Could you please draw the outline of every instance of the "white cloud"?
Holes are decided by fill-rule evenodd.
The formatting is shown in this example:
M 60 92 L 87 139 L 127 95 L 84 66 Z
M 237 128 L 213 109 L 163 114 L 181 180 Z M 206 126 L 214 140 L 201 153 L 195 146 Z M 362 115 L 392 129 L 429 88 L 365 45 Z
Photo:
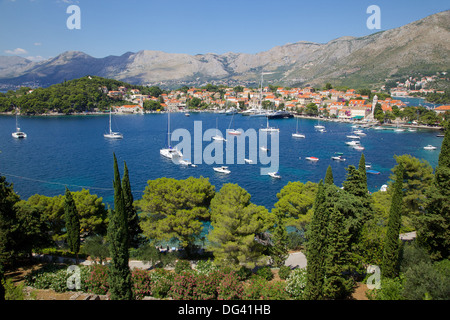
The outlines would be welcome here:
M 13 50 L 5 50 L 4 52 L 8 54 L 19 55 L 26 54 L 28 53 L 25 49 L 19 48 L 17 48 Z

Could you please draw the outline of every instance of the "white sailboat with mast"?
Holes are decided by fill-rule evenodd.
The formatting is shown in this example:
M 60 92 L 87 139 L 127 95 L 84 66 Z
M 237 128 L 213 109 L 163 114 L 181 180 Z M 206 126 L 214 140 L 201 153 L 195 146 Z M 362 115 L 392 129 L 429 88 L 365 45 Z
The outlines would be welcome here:
M 112 120 L 112 111 L 110 107 L 109 124 L 109 132 L 104 134 L 104 137 L 110 139 L 121 139 L 123 138 L 123 134 L 119 132 L 116 132 L 112 131 L 111 118 Z
M 27 137 L 27 134 L 21 131 L 18 125 L 18 111 L 16 107 L 16 131 L 12 133 L 12 136 L 17 139 L 22 139 Z
M 305 135 L 298 132 L 298 118 L 297 116 L 296 132 L 294 133 L 292 133 L 292 137 L 295 138 L 305 138 Z
M 169 159 L 183 158 L 183 154 L 177 148 L 173 148 L 171 145 L 170 134 L 171 136 L 170 127 L 170 109 L 168 112 L 168 134 L 167 132 L 168 138 L 168 142 L 167 140 L 168 145 L 167 148 L 160 149 L 160 154 L 165 157 Z

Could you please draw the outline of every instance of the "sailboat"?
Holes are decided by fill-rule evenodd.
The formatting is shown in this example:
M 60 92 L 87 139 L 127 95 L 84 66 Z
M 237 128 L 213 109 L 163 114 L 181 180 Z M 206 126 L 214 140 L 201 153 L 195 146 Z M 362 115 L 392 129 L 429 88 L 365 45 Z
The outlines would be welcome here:
M 240 135 L 241 133 L 242 132 L 235 129 L 231 129 L 231 126 L 234 118 L 234 114 L 233 114 L 231 119 L 230 122 L 229 129 L 228 127 L 227 133 L 231 135 Z
M 17 139 L 22 139 L 27 137 L 27 134 L 19 130 L 21 129 L 18 126 L 18 113 L 16 109 L 16 131 L 12 133 L 12 136 Z
M 298 132 L 298 117 L 297 119 L 296 132 L 294 133 L 292 133 L 292 137 L 295 138 L 305 138 L 305 135 Z
M 217 122 L 218 120 L 216 117 L 216 135 L 212 137 L 213 140 L 220 141 L 226 141 L 226 139 L 220 134 L 219 133 Z
M 325 128 L 325 126 L 321 125 L 320 124 L 320 120 L 318 120 L 318 124 L 314 126 L 315 129 L 320 130 L 324 130 Z
M 405 130 L 406 129 L 400 128 L 399 129 L 398 122 L 397 120 L 397 125 L 396 129 L 393 130 L 396 132 L 404 132 Z
M 178 150 L 176 148 L 172 148 L 170 142 L 170 111 L 169 109 L 168 116 L 168 147 L 166 148 L 160 149 L 160 154 L 168 159 L 181 158 L 183 157 L 183 154 Z
M 105 138 L 114 139 L 122 139 L 123 137 L 123 135 L 119 132 L 114 132 L 112 131 L 111 122 L 112 112 L 110 108 L 109 125 L 109 133 L 105 133 L 104 136 Z
M 262 101 L 263 93 L 262 95 L 263 87 L 263 75 L 266 74 L 271 74 L 262 72 L 261 75 L 260 94 L 259 102 L 258 104 L 258 108 L 254 110 L 256 111 L 250 113 L 250 116 L 253 117 L 259 117 L 266 116 L 266 117 L 271 113 L 267 111 L 262 109 Z
M 279 132 L 279 129 L 274 127 L 270 127 L 269 124 L 269 119 L 267 115 L 266 120 L 267 118 L 267 123 L 266 128 L 259 129 L 262 131 L 271 133 L 272 132 Z

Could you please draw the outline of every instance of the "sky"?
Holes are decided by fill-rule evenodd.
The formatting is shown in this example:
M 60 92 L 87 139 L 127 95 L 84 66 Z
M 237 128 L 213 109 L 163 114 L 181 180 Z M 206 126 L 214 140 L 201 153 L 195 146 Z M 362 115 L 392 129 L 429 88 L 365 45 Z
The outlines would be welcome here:
M 345 0 L 341 1 L 321 0 L 179 0 L 0 0 L 0 55 L 9 56 L 15 55 L 37 61 L 54 57 L 66 51 L 81 51 L 98 58 L 143 50 L 153 50 L 175 53 L 195 54 L 236 52 L 252 54 L 269 50 L 273 47 L 303 41 L 322 43 L 344 36 L 358 37 L 398 27 L 423 18 L 429 15 L 450 9 L 449 0 Z M 374 4 L 380 8 L 380 29 L 368 29 L 367 20 L 375 13 L 366 9 Z M 66 11 L 72 4 L 79 8 L 79 19 L 72 20 L 74 11 Z M 80 21 L 80 29 L 68 29 L 67 20 Z

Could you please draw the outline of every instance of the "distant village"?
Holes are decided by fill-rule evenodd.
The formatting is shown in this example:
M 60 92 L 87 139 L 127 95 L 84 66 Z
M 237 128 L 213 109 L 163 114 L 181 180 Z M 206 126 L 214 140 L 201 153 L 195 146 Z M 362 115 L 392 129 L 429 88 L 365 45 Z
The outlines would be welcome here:
M 108 91 L 109 96 L 127 100 L 134 104 L 113 107 L 116 113 L 144 113 L 143 102 L 151 100 L 160 102 L 161 110 L 168 110 L 172 112 L 182 112 L 187 111 L 189 99 L 197 98 L 209 107 L 206 108 L 211 111 L 232 110 L 246 110 L 252 108 L 258 109 L 260 105 L 267 109 L 290 111 L 300 113 L 309 106 L 315 105 L 319 114 L 325 114 L 330 117 L 342 119 L 362 119 L 369 115 L 372 109 L 372 103 L 367 95 L 358 94 L 356 90 L 352 89 L 341 91 L 333 89 L 316 91 L 312 87 L 298 88 L 286 88 L 280 87 L 273 93 L 267 86 L 261 90 L 242 87 L 242 91 L 236 92 L 234 88 L 225 88 L 223 96 L 218 92 L 211 92 L 204 89 L 191 88 L 186 92 L 179 90 L 174 90 L 159 97 L 154 97 L 140 94 L 139 89 L 132 89 L 128 91 L 125 87 L 119 87 L 117 91 Z M 378 101 L 384 111 L 391 111 L 394 105 L 400 108 L 407 106 L 400 100 L 387 98 Z
M 186 90 L 173 90 L 156 97 L 141 94 L 139 89 L 128 89 L 120 86 L 117 91 L 108 91 L 106 87 L 102 88 L 103 92 L 114 98 L 131 102 L 127 105 L 113 106 L 114 112 L 119 113 L 143 113 L 147 111 L 144 105 L 146 101 L 156 101 L 160 109 L 154 111 L 185 112 L 192 109 L 200 109 L 191 106 L 190 101 L 194 99 L 200 102 L 203 110 L 219 112 L 226 110 L 242 111 L 252 109 L 284 110 L 300 114 L 308 114 L 308 108 L 316 109 L 318 115 L 345 120 L 352 119 L 357 120 L 367 118 L 372 112 L 373 102 L 369 96 L 360 94 L 354 88 L 343 91 L 330 88 L 319 90 L 312 87 L 296 88 L 279 87 L 275 89 L 267 87 L 255 89 L 238 86 L 239 90 L 234 87 L 225 87 L 218 91 L 209 91 L 204 88 L 190 88 Z M 410 77 L 403 82 L 397 81 L 396 86 L 388 89 L 392 97 L 377 100 L 384 112 L 388 111 L 392 112 L 394 105 L 401 109 L 407 106 L 404 102 L 395 98 L 402 97 L 408 97 L 417 93 L 444 93 L 444 92 L 426 88 L 439 77 L 435 75 L 423 77 Z M 450 111 L 450 106 L 442 106 L 434 110 L 439 113 Z M 371 98 L 376 91 L 376 90 L 372 90 Z M 381 90 L 386 91 L 384 85 Z M 445 77 L 446 73 L 441 74 Z

